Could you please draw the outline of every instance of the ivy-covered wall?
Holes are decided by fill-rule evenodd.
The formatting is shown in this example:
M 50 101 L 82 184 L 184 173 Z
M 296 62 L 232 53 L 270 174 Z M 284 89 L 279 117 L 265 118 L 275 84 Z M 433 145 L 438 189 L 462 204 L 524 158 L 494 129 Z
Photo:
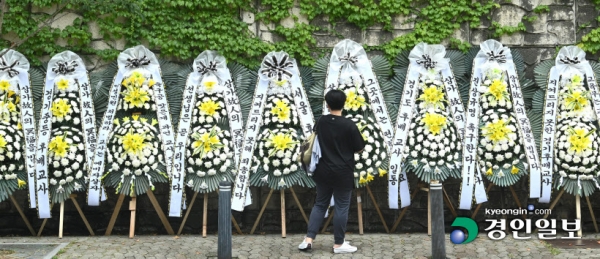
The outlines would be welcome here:
M 595 59 L 600 48 L 600 29 L 598 25 L 600 0 L 435 0 L 216 0 L 4 0 L 5 4 L 0 45 L 5 47 L 13 44 L 33 62 L 47 60 L 49 56 L 68 49 L 85 57 L 89 69 L 102 69 L 102 65 L 114 60 L 120 51 L 130 46 L 144 44 L 164 58 L 188 62 L 205 49 L 218 50 L 229 59 L 253 68 L 258 65 L 265 54 L 272 50 L 284 50 L 293 55 L 304 65 L 312 65 L 315 59 L 330 52 L 332 47 L 342 39 L 347 38 L 364 44 L 371 54 L 384 54 L 391 60 L 398 52 L 411 49 L 417 42 L 442 43 L 451 48 L 464 50 L 489 38 L 495 38 L 523 55 L 526 63 L 528 76 L 533 79 L 533 68 L 542 60 L 552 59 L 560 46 L 578 44 L 589 53 L 588 58 Z M 427 192 L 419 192 L 397 232 L 426 231 L 427 203 Z M 12 203 L 0 202 L 0 235 L 28 234 Z M 138 233 L 166 233 L 146 197 L 141 197 L 138 203 Z M 268 193 L 268 188 L 253 189 L 254 203 L 242 213 L 233 212 L 244 232 L 249 232 Z M 117 197 L 111 194 L 109 200 L 98 207 L 83 207 L 95 231 L 100 232 L 105 230 Z M 278 232 L 280 223 L 279 198 L 275 191 L 256 232 Z M 387 210 L 387 185 L 383 179 L 371 187 L 389 226 L 399 215 L 399 210 Z M 489 197 L 495 197 L 482 208 L 517 208 L 510 191 L 492 187 Z M 287 192 L 287 227 L 290 232 L 304 232 L 306 226 L 295 203 Z M 371 201 L 363 191 L 363 199 L 366 232 L 384 231 Z M 85 227 L 71 204 L 66 202 L 67 232 L 86 235 Z M 553 218 L 574 218 L 574 198 L 565 194 L 553 212 Z M 201 200 L 197 200 L 184 233 L 197 234 L 201 229 Z M 297 188 L 296 192 L 305 209 L 309 210 L 313 205 L 315 195 L 313 190 Z M 216 232 L 217 201 L 214 193 L 209 200 L 209 232 Z M 125 205 L 113 233 L 127 234 L 129 218 Z M 453 180 L 444 184 L 450 199 L 457 202 L 461 181 Z M 536 201 L 526 199 L 528 186 L 526 181 L 522 181 L 514 188 L 523 204 Z M 168 191 L 165 186 L 157 186 L 156 195 L 165 210 L 168 203 Z M 357 231 L 356 203 L 353 202 L 350 215 L 349 231 Z M 49 221 L 46 234 L 57 234 L 58 222 L 56 217 Z M 27 209 L 29 219 L 37 229 L 41 224 L 34 210 Z M 584 232 L 592 229 L 590 216 L 583 210 Z M 23 207 L 27 206 L 25 193 L 21 192 L 17 198 Z M 597 192 L 591 197 L 594 207 L 600 206 Z M 180 218 L 169 218 L 174 228 L 179 228 Z M 454 217 L 446 210 L 447 227 Z M 484 216 L 481 211 L 476 220 L 483 221 Z M 79 195 L 80 204 L 85 204 L 84 196 Z M 464 216 L 470 216 L 470 212 L 458 211 Z M 411 189 L 418 185 L 413 180 Z

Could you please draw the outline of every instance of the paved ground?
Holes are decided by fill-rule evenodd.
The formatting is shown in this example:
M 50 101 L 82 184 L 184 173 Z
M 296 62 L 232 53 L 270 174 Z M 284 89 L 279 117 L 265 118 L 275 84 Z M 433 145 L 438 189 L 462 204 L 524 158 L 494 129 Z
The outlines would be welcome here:
M 430 237 L 425 234 L 348 234 L 346 239 L 359 248 L 357 253 L 349 255 L 334 255 L 331 248 L 334 237 L 330 234 L 320 235 L 316 241 L 312 253 L 298 252 L 297 247 L 304 235 L 296 234 L 290 234 L 287 238 L 283 238 L 279 235 L 233 235 L 233 256 L 240 258 L 356 258 L 429 258 L 431 254 Z M 216 258 L 217 252 L 217 235 L 211 235 L 206 238 L 193 235 L 185 235 L 180 237 L 166 236 L 139 236 L 134 239 L 130 239 L 126 236 L 68 237 L 61 239 L 54 237 L 0 237 L 0 245 L 8 243 L 69 243 L 69 245 L 59 251 L 55 258 L 212 258 Z M 510 237 L 500 241 L 489 240 L 486 235 L 480 235 L 476 240 L 469 244 L 459 245 L 452 244 L 447 236 L 446 249 L 448 258 L 544 258 L 600 258 L 600 249 L 559 249 L 537 239 L 526 240 L 515 240 Z M 585 239 L 596 239 L 600 237 L 595 235 L 585 235 Z M 20 258 L 13 255 L 5 258 Z

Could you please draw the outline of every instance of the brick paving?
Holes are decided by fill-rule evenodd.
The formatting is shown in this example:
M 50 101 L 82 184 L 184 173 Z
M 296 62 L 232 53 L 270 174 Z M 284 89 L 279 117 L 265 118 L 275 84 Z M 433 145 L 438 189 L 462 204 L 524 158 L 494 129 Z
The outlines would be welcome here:
M 233 256 L 239 258 L 385 258 L 429 258 L 431 254 L 430 237 L 425 234 L 348 234 L 346 239 L 359 248 L 355 254 L 334 255 L 331 248 L 334 237 L 330 234 L 319 235 L 315 241 L 313 251 L 308 253 L 296 250 L 303 237 L 303 234 L 288 234 L 288 238 L 283 238 L 279 235 L 269 234 L 267 235 L 234 235 L 232 240 L 233 246 Z M 213 235 L 203 238 L 197 235 L 169 236 L 147 235 L 130 239 L 126 236 L 66 237 L 62 239 L 55 237 L 0 237 L 0 243 L 70 243 L 55 257 L 60 258 L 145 258 L 149 259 L 172 258 L 217 258 L 217 236 Z M 446 249 L 448 258 L 541 258 L 599 258 L 598 249 L 562 249 L 554 247 L 534 238 L 530 240 L 516 240 L 509 236 L 505 240 L 496 241 L 490 240 L 484 235 L 480 235 L 476 240 L 469 244 L 457 245 L 452 244 L 447 236 Z M 587 234 L 586 239 L 596 239 L 600 236 Z

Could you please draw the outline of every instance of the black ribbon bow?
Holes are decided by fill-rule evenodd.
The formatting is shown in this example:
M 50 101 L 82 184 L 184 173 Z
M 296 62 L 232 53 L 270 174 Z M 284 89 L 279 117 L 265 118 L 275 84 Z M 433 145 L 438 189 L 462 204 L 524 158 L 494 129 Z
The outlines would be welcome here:
M 571 58 L 567 56 L 566 56 L 563 58 L 559 59 L 559 61 L 565 64 L 579 64 L 581 62 L 578 58 L 578 57 Z
M 72 73 L 75 71 L 76 67 L 78 67 L 78 63 L 74 60 L 72 61 L 58 61 L 54 67 L 52 69 L 53 72 L 57 74 L 64 75 Z
M 203 75 L 205 75 L 210 72 L 211 73 L 216 73 L 217 71 L 217 67 L 216 69 L 217 63 L 213 61 L 211 61 L 207 64 L 209 65 L 206 65 L 202 62 L 198 62 L 199 64 L 197 67 L 198 71 Z
M 345 61 L 349 62 L 353 65 L 355 65 L 358 61 L 357 57 L 355 56 L 351 56 L 349 51 L 348 53 L 347 51 L 346 55 L 343 56 L 338 59 L 341 61 Z
M 495 61 L 499 63 L 506 63 L 506 56 L 503 54 L 504 50 L 502 50 L 496 54 L 496 53 L 493 52 L 495 51 L 491 51 L 485 54 L 489 55 L 488 56 L 490 61 Z
M 145 54 L 143 57 L 139 58 L 128 58 L 125 67 L 130 68 L 137 68 L 141 66 L 145 66 L 150 64 L 151 62 L 146 56 Z
M 432 69 L 436 67 L 437 63 L 437 61 L 433 61 L 429 55 L 427 54 L 422 55 L 422 60 L 417 60 L 416 63 L 423 66 L 426 69 Z
M 272 62 L 268 60 L 265 60 L 264 63 L 267 68 L 261 69 L 261 73 L 269 78 L 277 77 L 277 81 L 282 81 L 284 75 L 291 78 L 292 73 L 285 68 L 293 68 L 293 63 L 287 59 L 289 59 L 288 55 L 284 55 L 281 61 L 278 61 L 276 57 L 272 55 Z
M 19 61 L 17 60 L 16 60 L 10 65 L 8 65 L 8 63 L 3 56 L 1 59 L 0 57 L 0 71 L 3 71 L 8 73 L 9 77 L 13 77 L 19 74 L 19 72 L 13 68 L 17 65 L 19 65 Z

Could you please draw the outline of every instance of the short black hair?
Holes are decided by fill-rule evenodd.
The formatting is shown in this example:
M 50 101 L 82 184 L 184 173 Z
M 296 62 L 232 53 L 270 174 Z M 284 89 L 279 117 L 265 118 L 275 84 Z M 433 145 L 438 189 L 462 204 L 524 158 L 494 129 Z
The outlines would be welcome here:
M 342 110 L 345 104 L 346 98 L 346 96 L 344 92 L 340 90 L 331 90 L 325 95 L 325 99 L 327 104 L 331 110 Z

